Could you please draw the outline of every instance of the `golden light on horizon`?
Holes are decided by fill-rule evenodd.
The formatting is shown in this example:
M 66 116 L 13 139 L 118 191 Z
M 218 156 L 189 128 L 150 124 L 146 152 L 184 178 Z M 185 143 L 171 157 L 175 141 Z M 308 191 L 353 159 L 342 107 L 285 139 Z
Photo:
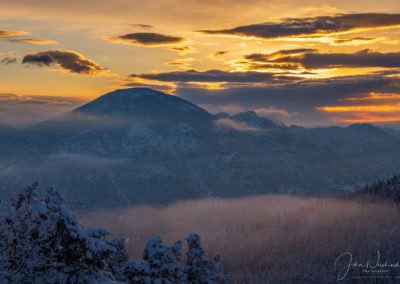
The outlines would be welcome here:
M 317 109 L 322 111 L 329 112 L 361 112 L 376 113 L 380 113 L 391 112 L 400 111 L 400 103 L 393 105 L 378 105 L 356 106 L 333 106 L 317 107 Z
M 207 106 L 211 109 L 222 109 L 224 105 L 237 104 L 244 109 L 258 109 L 276 107 L 294 115 L 289 116 L 299 120 L 287 122 L 301 124 L 303 119 L 317 114 L 327 114 L 322 123 L 331 123 L 331 113 L 371 112 L 386 113 L 397 106 L 384 103 L 398 97 L 389 97 L 388 93 L 400 93 L 399 73 L 400 69 L 400 7 L 389 0 L 378 3 L 371 0 L 361 2 L 339 1 L 329 6 L 318 4 L 310 0 L 292 1 L 267 1 L 255 0 L 250 3 L 241 1 L 213 2 L 173 0 L 169 1 L 151 0 L 143 2 L 99 0 L 98 6 L 83 2 L 51 2 L 40 0 L 22 5 L 16 1 L 4 0 L 2 4 L 3 27 L 0 31 L 0 93 L 10 93 L 33 96 L 59 96 L 92 99 L 116 88 L 145 87 L 154 88 L 174 95 L 191 97 L 192 102 Z M 355 105 L 359 93 L 371 92 L 370 97 L 363 97 L 358 109 Z M 305 86 L 321 84 L 310 92 L 302 92 Z M 328 89 L 333 89 L 315 100 L 303 98 L 316 96 Z M 291 99 L 299 102 L 288 102 L 291 92 L 302 94 Z M 221 91 L 226 95 L 214 98 Z M 132 74 L 143 80 L 133 80 Z M 37 54 L 34 58 L 26 58 L 31 54 Z M 153 74 L 150 79 L 146 79 L 146 74 Z M 202 76 L 200 80 L 190 76 Z M 300 107 L 304 101 L 309 105 Z M 346 92 L 345 97 L 338 92 Z M 369 106 L 364 105 L 369 100 Z

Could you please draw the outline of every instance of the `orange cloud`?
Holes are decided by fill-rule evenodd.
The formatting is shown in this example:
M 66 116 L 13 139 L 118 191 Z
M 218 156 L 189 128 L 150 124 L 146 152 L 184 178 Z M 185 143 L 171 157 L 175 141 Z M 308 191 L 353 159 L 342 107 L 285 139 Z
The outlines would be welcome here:
M 400 103 L 399 103 L 395 105 L 380 105 L 354 106 L 332 106 L 318 107 L 315 109 L 327 112 L 365 112 L 374 113 L 391 112 L 400 111 Z
M 24 31 L 8 30 L 0 30 L 0 38 L 12 38 L 14 37 L 28 35 L 29 33 Z
M 11 39 L 8 41 L 22 43 L 27 43 L 41 45 L 55 44 L 59 44 L 59 42 L 53 40 L 43 39 L 24 38 L 23 38 L 20 38 L 16 39 Z
M 165 65 L 176 66 L 183 70 L 188 69 L 191 64 L 194 60 L 193 58 L 185 57 L 180 57 L 182 58 L 177 58 L 172 61 L 171 61 L 164 63 Z
M 328 106 L 318 107 L 315 109 L 334 115 L 331 119 L 336 122 L 346 122 L 350 123 L 361 122 L 387 122 L 400 121 L 400 94 L 386 93 L 373 93 L 373 92 L 363 97 L 350 97 L 342 100 L 343 102 L 358 103 L 357 105 Z M 362 103 L 366 103 L 366 105 L 362 105 Z
M 367 102 L 382 103 L 387 104 L 385 103 L 391 102 L 400 101 L 400 94 L 394 93 L 378 93 L 372 92 L 367 95 L 368 96 L 358 97 L 349 97 L 342 100 L 342 101 L 353 102 L 358 102 L 356 103 L 363 102 Z
M 382 122 L 395 122 L 400 121 L 400 115 L 389 117 L 385 117 L 377 116 L 366 114 L 357 114 L 358 118 L 349 119 L 345 119 L 339 120 L 337 122 L 356 123 L 365 122 L 363 123 Z

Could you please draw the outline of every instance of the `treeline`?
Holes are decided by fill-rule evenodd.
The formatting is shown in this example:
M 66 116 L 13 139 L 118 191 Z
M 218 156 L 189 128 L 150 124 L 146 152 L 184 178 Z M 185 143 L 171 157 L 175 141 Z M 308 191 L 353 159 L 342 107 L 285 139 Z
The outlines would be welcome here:
M 397 175 L 385 181 L 380 180 L 377 182 L 366 186 L 350 194 L 340 196 L 340 198 L 344 198 L 346 199 L 350 198 L 361 197 L 367 199 L 375 199 L 380 198 L 397 202 L 400 202 L 400 175 Z

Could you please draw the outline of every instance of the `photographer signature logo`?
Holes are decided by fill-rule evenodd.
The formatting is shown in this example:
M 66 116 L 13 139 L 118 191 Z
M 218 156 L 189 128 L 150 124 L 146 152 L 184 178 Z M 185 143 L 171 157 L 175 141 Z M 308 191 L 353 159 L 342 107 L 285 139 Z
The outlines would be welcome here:
M 362 263 L 355 260 L 351 252 L 346 252 L 337 257 L 334 263 L 335 268 L 338 272 L 337 277 L 338 280 L 344 280 L 352 271 L 356 270 L 360 271 L 363 275 L 352 276 L 352 278 L 396 278 L 400 279 L 400 262 L 398 261 L 396 262 L 382 261 L 380 252 L 377 250 L 377 258 L 372 262 L 367 261 L 366 263 Z M 398 276 L 392 274 L 395 269 L 399 272 Z M 388 274 L 391 272 L 390 276 Z

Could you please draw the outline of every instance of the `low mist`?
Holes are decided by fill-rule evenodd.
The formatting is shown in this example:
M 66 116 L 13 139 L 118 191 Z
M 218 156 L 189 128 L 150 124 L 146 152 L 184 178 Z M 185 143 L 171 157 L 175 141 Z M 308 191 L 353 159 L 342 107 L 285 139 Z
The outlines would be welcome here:
M 134 258 L 140 260 L 146 240 L 160 233 L 166 243 L 172 245 L 175 240 L 185 238 L 189 233 L 196 232 L 202 237 L 204 247 L 209 255 L 221 254 L 225 272 L 230 274 L 234 283 L 266 283 L 266 279 L 278 282 L 295 283 L 307 279 L 316 283 L 337 283 L 338 269 L 334 264 L 336 259 L 345 252 L 351 252 L 358 261 L 376 261 L 378 250 L 384 259 L 399 261 L 400 215 L 399 207 L 391 203 L 381 202 L 370 203 L 359 201 L 340 200 L 333 198 L 304 198 L 282 195 L 267 195 L 236 199 L 211 199 L 179 202 L 165 207 L 138 206 L 118 211 L 104 211 L 81 216 L 81 221 L 88 226 L 99 226 L 107 228 L 114 237 L 124 237 L 127 241 L 127 247 Z

